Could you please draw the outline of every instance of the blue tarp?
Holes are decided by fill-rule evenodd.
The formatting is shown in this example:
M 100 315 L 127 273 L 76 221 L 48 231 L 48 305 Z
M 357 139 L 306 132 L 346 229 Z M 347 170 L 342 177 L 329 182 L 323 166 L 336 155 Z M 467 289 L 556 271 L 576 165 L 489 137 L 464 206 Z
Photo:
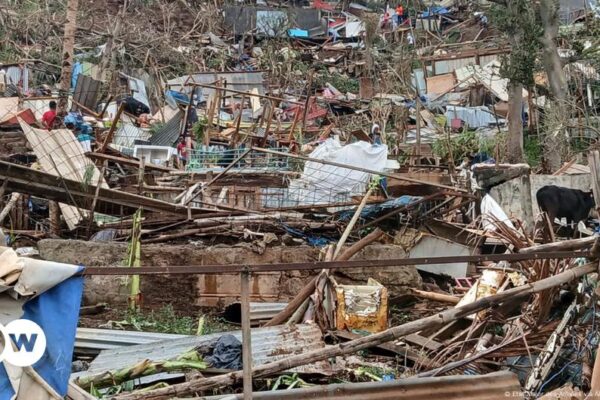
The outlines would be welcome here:
M 189 105 L 190 99 L 188 95 L 177 91 L 171 90 L 167 90 L 165 93 L 166 97 L 166 101 L 174 108 L 175 108 L 177 103 L 183 105 Z
M 368 205 L 364 207 L 360 215 L 360 219 L 367 219 L 374 218 L 384 211 L 395 209 L 411 204 L 421 199 L 423 197 L 407 195 L 392 199 L 380 204 Z M 350 220 L 355 212 L 355 208 L 338 213 L 338 219 L 342 221 Z
M 74 89 L 76 86 L 78 77 L 82 72 L 83 74 L 83 66 L 78 60 L 73 66 L 71 81 L 71 87 Z
M 295 28 L 293 29 L 288 29 L 288 36 L 298 38 L 309 38 L 309 32 L 310 31 L 301 29 Z
M 332 240 L 326 237 L 311 236 L 307 235 L 301 231 L 290 227 L 282 223 L 282 227 L 291 235 L 306 240 L 311 246 L 318 247 L 323 247 L 332 242 Z
M 444 7 L 429 7 L 428 10 L 423 12 L 421 16 L 423 18 L 427 18 L 438 15 L 442 15 L 449 14 L 450 10 Z
M 47 341 L 46 351 L 42 357 L 32 368 L 53 388 L 62 396 L 66 396 L 71 367 L 75 337 L 83 289 L 83 276 L 73 276 L 24 304 L 23 309 L 24 313 L 21 318 L 36 322 L 44 331 Z M 4 364 L 0 363 L 0 400 L 10 400 L 14 393 L 5 369 Z

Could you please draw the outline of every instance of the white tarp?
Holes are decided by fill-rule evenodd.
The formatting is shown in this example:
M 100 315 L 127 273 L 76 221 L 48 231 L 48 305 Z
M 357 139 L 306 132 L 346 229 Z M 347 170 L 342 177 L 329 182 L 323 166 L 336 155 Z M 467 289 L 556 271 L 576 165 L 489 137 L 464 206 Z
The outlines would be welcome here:
M 493 224 L 497 220 L 502 222 L 510 228 L 516 231 L 516 229 L 512 223 L 507 215 L 497 202 L 489 195 L 485 195 L 481 201 L 481 205 L 482 227 L 484 231 L 495 231 L 497 227 Z
M 291 181 L 289 187 L 289 197 L 300 205 L 323 204 L 351 201 L 351 196 L 363 195 L 371 177 L 370 173 L 320 163 L 313 161 L 307 161 L 301 178 Z M 380 172 L 384 170 L 386 163 L 388 149 L 386 145 L 373 145 L 362 140 L 342 147 L 338 139 L 328 139 L 310 154 L 310 158 L 319 159 Z

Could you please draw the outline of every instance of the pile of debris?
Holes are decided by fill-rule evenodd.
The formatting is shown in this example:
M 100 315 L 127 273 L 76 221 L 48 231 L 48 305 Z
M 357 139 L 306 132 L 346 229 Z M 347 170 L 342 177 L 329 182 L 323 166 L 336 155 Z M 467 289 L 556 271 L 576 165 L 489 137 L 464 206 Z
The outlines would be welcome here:
M 50 331 L 47 356 L 34 365 L 0 374 L 18 396 L 83 399 L 254 398 L 350 397 L 441 398 L 501 398 L 511 396 L 583 398 L 600 390 L 600 360 L 596 316 L 600 238 L 593 198 L 600 198 L 600 152 L 589 147 L 587 161 L 578 153 L 549 176 L 535 157 L 512 164 L 503 139 L 513 127 L 543 130 L 556 113 L 546 98 L 552 86 L 547 75 L 538 74 L 532 87 L 517 86 L 507 77 L 504 62 L 514 49 L 488 21 L 489 7 L 442 0 L 430 6 L 308 2 L 231 5 L 150 2 L 147 9 L 162 12 L 163 20 L 132 1 L 118 7 L 106 0 L 106 16 L 75 29 L 70 2 L 64 34 L 83 47 L 65 46 L 63 67 L 32 57 L 0 65 L 0 231 L 6 247 L 0 251 L 1 291 L 11 308 L 2 324 L 22 313 Z M 590 63 L 582 61 L 564 67 L 565 79 L 578 87 L 577 109 L 561 127 L 582 143 L 597 133 L 586 111 L 593 106 L 598 75 Z M 142 313 L 167 304 L 169 318 L 188 318 L 185 333 L 141 321 Z M 47 25 L 48 37 L 17 53 L 30 55 L 55 42 L 54 8 L 48 6 L 33 13 Z M 42 306 L 55 313 L 52 320 L 69 322 L 69 334 L 56 338 L 57 326 L 45 319 Z M 21 37 L 20 15 L 1 9 L 1 19 Z M 232 330 L 207 328 L 209 318 L 222 318 Z M 569 14 L 568 23 L 587 15 Z M 97 31 L 104 22 L 110 32 Z

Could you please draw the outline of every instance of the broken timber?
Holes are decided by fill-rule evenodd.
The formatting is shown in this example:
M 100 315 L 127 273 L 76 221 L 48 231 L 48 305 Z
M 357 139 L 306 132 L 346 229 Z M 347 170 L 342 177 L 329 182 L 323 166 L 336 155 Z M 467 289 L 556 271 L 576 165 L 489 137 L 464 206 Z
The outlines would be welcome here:
M 90 185 L 84 185 L 80 182 L 67 179 L 62 179 L 54 175 L 11 163 L 0 161 L 0 180 L 8 182 L 6 187 L 8 191 L 26 194 L 71 205 L 85 209 L 90 208 L 98 191 L 95 212 L 111 215 L 133 214 L 137 209 L 141 207 L 148 211 L 187 216 L 188 208 L 180 205 L 154 199 L 117 190 L 104 188 Z M 192 216 L 201 217 L 231 215 L 231 211 L 225 213 L 207 209 L 191 208 Z
M 347 342 L 291 356 L 281 360 L 257 366 L 253 371 L 256 378 L 267 376 L 299 366 L 346 354 L 350 354 L 424 330 L 435 328 L 485 309 L 492 307 L 507 301 L 513 301 L 526 298 L 532 294 L 556 287 L 593 272 L 597 271 L 598 263 L 594 262 L 565 271 L 554 276 L 508 290 L 476 301 L 461 307 L 448 309 L 428 317 L 400 325 L 381 332 Z M 211 378 L 203 378 L 163 388 L 141 392 L 124 394 L 113 398 L 124 400 L 136 400 L 140 399 L 159 400 L 190 394 L 224 386 L 228 386 L 240 381 L 242 377 L 242 370 Z

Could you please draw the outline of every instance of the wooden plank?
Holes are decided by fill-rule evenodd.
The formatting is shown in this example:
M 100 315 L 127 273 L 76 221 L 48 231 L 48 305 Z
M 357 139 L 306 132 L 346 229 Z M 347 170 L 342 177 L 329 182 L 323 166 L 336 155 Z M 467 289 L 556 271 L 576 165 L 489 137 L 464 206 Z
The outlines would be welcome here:
M 411 344 L 415 345 L 420 346 L 429 350 L 437 351 L 444 345 L 432 339 L 424 337 L 418 334 L 414 333 L 407 336 L 402 339 L 404 341 Z
M 95 197 L 96 187 L 93 183 L 89 185 L 83 185 L 78 181 L 67 179 L 61 179 L 54 175 L 16 164 L 0 161 L 0 180 L 8 180 L 7 191 L 23 193 L 67 204 L 77 203 L 81 208 L 89 209 Z M 164 213 L 181 216 L 187 216 L 187 207 L 181 205 L 153 199 L 116 190 L 101 187 L 99 191 L 95 211 L 104 214 L 121 216 L 125 214 L 132 214 L 140 207 L 152 212 Z M 242 214 L 229 211 L 225 212 L 216 212 L 212 209 L 192 208 L 192 215 L 199 217 L 210 217 Z
M 425 363 L 421 365 L 428 365 L 427 358 L 415 351 L 406 346 L 400 345 L 390 342 L 377 345 L 376 348 L 406 357 L 409 360 L 416 363 Z M 363 336 L 352 332 L 339 330 L 334 332 L 334 336 L 347 340 L 354 340 Z
M 454 88 L 456 82 L 453 72 L 448 74 L 440 75 L 430 77 L 426 79 L 427 91 L 428 94 L 437 94 L 446 93 Z

